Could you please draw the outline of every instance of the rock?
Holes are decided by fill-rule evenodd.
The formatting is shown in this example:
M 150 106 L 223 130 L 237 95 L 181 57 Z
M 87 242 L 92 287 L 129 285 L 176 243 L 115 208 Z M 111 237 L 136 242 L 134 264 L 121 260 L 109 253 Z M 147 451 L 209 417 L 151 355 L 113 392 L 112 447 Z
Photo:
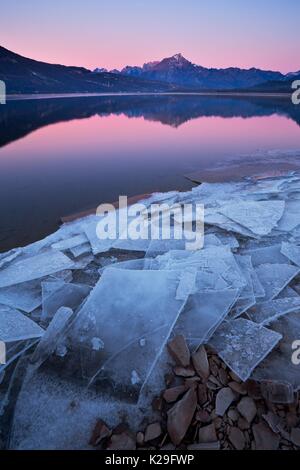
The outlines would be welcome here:
M 239 417 L 239 413 L 234 409 L 230 409 L 227 413 L 228 418 L 232 420 L 233 422 L 237 421 Z
M 211 421 L 211 418 L 209 414 L 206 410 L 200 410 L 196 412 L 195 419 L 200 422 L 203 423 L 207 423 Z
M 277 450 L 279 446 L 279 444 L 280 438 L 274 433 L 264 424 L 263 423 L 259 423 L 253 425 L 252 429 L 255 441 L 255 446 L 256 450 Z
M 169 352 L 175 361 L 177 365 L 184 367 L 185 367 L 189 366 L 190 362 L 190 352 L 185 340 L 185 339 L 182 335 L 178 335 L 180 336 L 177 336 L 168 343 L 168 348 Z
M 233 381 L 240 383 L 241 381 L 241 380 L 233 371 L 229 371 L 229 374 Z
M 127 432 L 123 432 L 119 434 L 113 434 L 111 438 L 110 442 L 107 448 L 109 450 L 135 450 L 136 448 L 136 442 L 134 438 Z
M 245 384 L 246 390 L 249 396 L 253 398 L 254 399 L 261 399 L 262 397 L 261 388 L 259 383 L 254 380 L 250 379 L 249 378 Z
M 218 393 L 216 397 L 216 406 L 215 410 L 217 415 L 219 416 L 223 416 L 232 403 L 236 398 L 236 394 L 228 387 L 224 388 L 222 388 Z
M 184 385 L 180 385 L 180 386 L 173 387 L 165 390 L 163 397 L 166 402 L 169 403 L 176 401 L 187 389 L 188 388 Z
M 214 442 L 206 443 L 192 444 L 187 446 L 187 450 L 195 451 L 198 450 L 219 450 L 220 448 L 220 442 L 218 441 Z
M 207 393 L 206 386 L 203 384 L 199 384 L 197 389 L 198 395 L 198 402 L 200 405 L 204 405 L 207 401 L 208 397 L 207 398 Z
M 142 432 L 138 432 L 136 436 L 136 443 L 140 446 L 144 445 L 145 440 L 144 438 L 144 434 Z
M 155 397 L 152 402 L 152 407 L 154 411 L 162 411 L 163 405 L 163 399 L 160 397 Z
M 210 374 L 210 369 L 206 351 L 204 346 L 202 344 L 198 349 L 192 356 L 192 362 L 194 366 L 196 372 L 203 380 L 207 380 Z
M 89 442 L 90 445 L 95 447 L 96 446 L 104 439 L 111 436 L 111 431 L 108 427 L 105 422 L 100 419 L 99 419 L 96 424 L 92 433 L 92 435 Z
M 160 423 L 156 422 L 148 425 L 145 434 L 145 442 L 148 442 L 153 440 L 159 437 L 162 433 L 162 431 Z
M 223 368 L 220 368 L 219 371 L 218 376 L 220 381 L 223 386 L 227 386 L 229 381 L 228 378 L 228 376 L 226 372 Z
M 229 383 L 228 382 L 228 386 L 235 392 L 241 395 L 246 395 L 247 393 L 247 391 L 244 384 L 242 383 L 238 383 L 233 381 Z
M 240 429 L 236 427 L 232 427 L 229 432 L 229 436 L 228 436 L 231 443 L 237 451 L 238 450 L 243 450 L 245 446 L 245 438 L 243 433 Z
M 294 399 L 294 391 L 292 385 L 286 382 L 272 381 L 261 381 L 261 392 L 263 397 L 267 401 L 273 403 L 284 404 L 293 403 Z
M 250 397 L 245 396 L 241 399 L 237 406 L 237 408 L 240 414 L 247 420 L 249 424 L 251 424 L 256 415 L 257 411 L 257 409 L 254 400 Z
M 180 366 L 176 366 L 174 369 L 174 371 L 175 375 L 183 377 L 193 377 L 195 374 L 195 370 L 191 367 L 190 366 L 185 368 Z
M 266 414 L 263 414 L 262 416 L 265 421 L 266 421 L 270 428 L 274 433 L 279 433 L 282 426 L 282 419 L 274 413 L 270 411 Z
M 299 447 L 300 447 L 300 428 L 293 428 L 291 431 L 290 438 L 291 442 L 295 445 Z
M 250 425 L 247 420 L 241 417 L 238 418 L 237 426 L 243 431 L 249 429 Z
M 170 444 L 167 444 L 161 447 L 160 450 L 163 451 L 175 450 L 175 446 L 173 444 L 169 443 Z
M 294 412 L 288 412 L 286 415 L 286 423 L 289 428 L 293 428 L 298 426 L 300 420 L 299 416 L 298 416 L 296 411 L 292 411 Z
M 217 437 L 214 423 L 213 423 L 209 425 L 201 428 L 199 429 L 198 438 L 198 442 L 201 443 L 209 443 L 217 441 Z
M 178 445 L 184 437 L 193 418 L 196 409 L 197 403 L 197 396 L 195 387 L 191 387 L 186 393 L 183 398 L 174 405 L 168 412 L 167 427 L 170 438 L 174 445 Z

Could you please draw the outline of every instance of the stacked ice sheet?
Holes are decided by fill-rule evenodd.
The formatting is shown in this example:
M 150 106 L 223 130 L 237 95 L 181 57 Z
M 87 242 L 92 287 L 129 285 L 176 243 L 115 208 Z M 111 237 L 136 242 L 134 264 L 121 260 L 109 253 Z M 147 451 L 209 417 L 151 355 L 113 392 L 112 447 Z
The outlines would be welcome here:
M 193 348 L 205 342 L 213 347 L 228 366 L 243 380 L 254 378 L 289 382 L 295 391 L 300 388 L 300 374 L 291 359 L 293 341 L 300 338 L 300 176 L 294 173 L 274 178 L 247 180 L 233 183 L 203 184 L 183 193 L 154 194 L 143 202 L 147 208 L 153 203 L 166 203 L 180 207 L 186 204 L 204 204 L 204 247 L 195 251 L 186 250 L 185 241 L 170 239 L 141 240 L 125 239 L 118 235 L 117 239 L 99 240 L 96 229 L 99 217 L 91 216 L 63 226 L 54 234 L 30 246 L 0 255 L 0 340 L 9 345 L 9 359 L 1 368 L 13 367 L 22 354 L 33 353 L 31 373 L 43 365 L 43 370 L 69 381 L 74 380 L 96 388 L 101 395 L 126 403 L 138 401 L 150 378 L 160 366 L 165 344 L 172 335 L 183 334 Z M 177 221 L 172 217 L 170 234 L 174 233 Z

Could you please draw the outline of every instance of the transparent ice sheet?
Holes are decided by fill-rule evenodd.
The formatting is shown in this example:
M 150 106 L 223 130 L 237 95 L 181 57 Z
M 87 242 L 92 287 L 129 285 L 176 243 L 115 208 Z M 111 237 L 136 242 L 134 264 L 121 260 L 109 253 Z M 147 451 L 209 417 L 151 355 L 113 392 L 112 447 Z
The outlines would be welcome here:
M 258 365 L 275 347 L 282 337 L 282 335 L 248 320 L 239 318 L 231 321 L 225 321 L 218 329 L 210 340 L 209 345 L 214 348 L 221 358 L 228 366 L 241 380 L 246 381 L 250 376 L 253 371 Z

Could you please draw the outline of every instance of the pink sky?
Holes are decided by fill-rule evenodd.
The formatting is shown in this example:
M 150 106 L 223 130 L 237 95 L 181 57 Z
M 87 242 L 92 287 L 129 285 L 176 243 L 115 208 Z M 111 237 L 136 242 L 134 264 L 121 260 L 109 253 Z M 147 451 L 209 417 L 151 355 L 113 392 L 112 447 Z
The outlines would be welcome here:
M 1 45 L 28 57 L 53 63 L 82 66 L 92 69 L 96 67 L 121 68 L 126 65 L 140 65 L 148 61 L 160 59 L 180 52 L 194 63 L 209 67 L 223 67 L 236 66 L 245 68 L 256 67 L 286 72 L 300 70 L 300 61 L 296 53 L 296 46 L 298 39 L 300 0 L 253 0 L 249 2 L 242 0 L 214 0 L 206 1 L 190 0 L 186 1 L 178 0 L 112 0 L 108 2 L 103 0 L 72 0 L 46 0 L 42 2 L 38 0 L 28 0 L 24 3 L 17 0 L 11 0 L 1 5 Z

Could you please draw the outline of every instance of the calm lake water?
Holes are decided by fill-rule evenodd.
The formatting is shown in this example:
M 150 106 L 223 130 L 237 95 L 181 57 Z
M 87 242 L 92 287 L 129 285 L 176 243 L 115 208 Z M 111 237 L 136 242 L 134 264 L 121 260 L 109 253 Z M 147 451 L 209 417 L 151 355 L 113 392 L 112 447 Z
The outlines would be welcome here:
M 199 178 L 210 181 L 235 178 L 261 171 L 269 171 L 300 166 L 300 116 L 300 106 L 293 106 L 288 98 L 277 98 L 170 96 L 121 96 L 117 97 L 85 97 L 10 101 L 0 107 L 0 251 L 37 240 L 52 232 L 58 227 L 61 217 L 95 207 L 100 203 L 116 201 L 121 194 L 130 196 L 149 192 L 191 188 L 193 183 L 184 176 L 196 172 Z M 277 148 L 277 154 L 268 152 Z M 280 152 L 287 149 L 290 153 Z

